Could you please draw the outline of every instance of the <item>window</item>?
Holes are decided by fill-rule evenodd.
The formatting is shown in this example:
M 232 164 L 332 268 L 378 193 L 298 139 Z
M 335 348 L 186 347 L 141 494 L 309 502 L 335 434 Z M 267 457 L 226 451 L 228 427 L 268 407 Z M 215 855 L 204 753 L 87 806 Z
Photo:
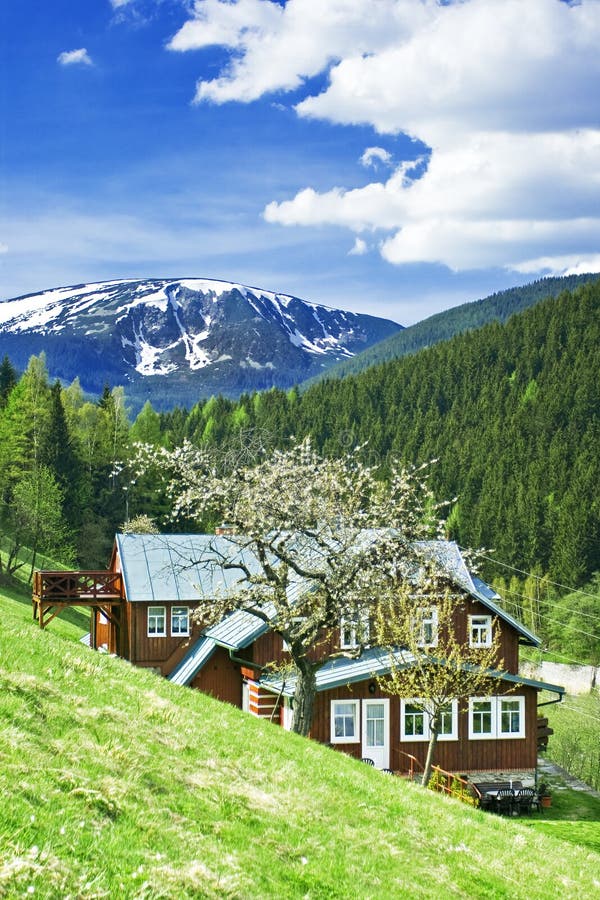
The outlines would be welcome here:
M 524 697 L 508 697 L 506 698 L 498 698 L 499 732 L 498 737 L 525 737 Z
M 291 630 L 295 632 L 298 630 L 297 627 L 306 621 L 306 617 L 296 616 L 291 619 Z M 290 646 L 287 640 L 282 637 L 282 650 L 285 652 L 290 652 Z
M 189 608 L 186 606 L 174 607 L 171 610 L 171 636 L 185 636 L 189 635 Z
M 431 714 L 428 708 L 427 700 L 416 698 L 401 701 L 401 741 L 428 741 L 431 736 Z M 440 710 L 438 733 L 438 740 L 458 740 L 458 702 L 455 700 L 450 702 Z
M 525 698 L 521 696 L 499 696 L 484 698 L 471 698 L 469 705 L 469 739 L 508 738 L 525 738 Z
M 437 607 L 424 607 L 417 610 L 416 626 L 417 632 L 418 646 L 423 647 L 433 647 L 437 646 L 438 640 L 438 612 Z
M 361 643 L 364 644 L 368 641 L 370 628 L 368 614 L 364 613 L 360 617 L 358 622 L 356 617 L 342 616 L 340 622 L 340 649 L 356 649 Z
M 495 729 L 494 726 L 494 704 L 492 698 L 486 699 L 473 698 L 470 702 L 470 738 L 478 738 L 493 737 Z
M 479 648 L 490 647 L 492 643 L 492 617 L 487 615 L 474 615 L 469 617 L 469 645 L 473 648 Z
M 359 700 L 333 700 L 331 703 L 331 743 L 359 743 Z
M 163 606 L 150 606 L 148 609 L 148 636 L 153 637 L 162 637 L 166 636 L 166 608 Z
M 402 721 L 401 738 L 404 740 L 414 740 L 421 739 L 425 740 L 426 731 L 428 730 L 426 720 L 427 715 L 423 707 L 414 701 L 402 701 Z

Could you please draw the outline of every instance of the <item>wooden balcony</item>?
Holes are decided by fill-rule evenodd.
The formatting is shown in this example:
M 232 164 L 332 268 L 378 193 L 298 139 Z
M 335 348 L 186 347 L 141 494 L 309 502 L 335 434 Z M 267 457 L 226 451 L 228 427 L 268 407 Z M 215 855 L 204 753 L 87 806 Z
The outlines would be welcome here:
M 38 571 L 34 573 L 32 602 L 34 619 L 39 620 L 40 627 L 44 628 L 62 609 L 71 606 L 99 608 L 109 619 L 113 618 L 113 608 L 120 606 L 123 600 L 122 578 L 120 573 L 104 570 L 100 571 Z

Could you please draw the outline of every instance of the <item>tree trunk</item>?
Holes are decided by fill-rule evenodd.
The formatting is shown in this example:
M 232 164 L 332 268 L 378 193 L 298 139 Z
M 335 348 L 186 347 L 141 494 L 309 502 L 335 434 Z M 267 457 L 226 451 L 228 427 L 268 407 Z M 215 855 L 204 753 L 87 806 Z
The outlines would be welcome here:
M 293 723 L 292 730 L 296 733 L 306 737 L 312 725 L 314 702 L 316 691 L 315 667 L 305 658 L 294 661 L 297 669 L 297 679 L 293 707 Z
M 430 730 L 430 738 L 425 766 L 422 779 L 422 785 L 427 786 L 431 776 L 431 772 L 434 761 L 434 756 L 438 738 L 438 718 L 436 714 L 431 717 Z

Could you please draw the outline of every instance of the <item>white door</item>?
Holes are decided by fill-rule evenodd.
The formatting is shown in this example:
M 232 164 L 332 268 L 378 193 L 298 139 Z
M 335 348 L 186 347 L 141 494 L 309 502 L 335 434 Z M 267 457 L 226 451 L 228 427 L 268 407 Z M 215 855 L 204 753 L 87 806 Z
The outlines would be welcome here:
M 380 769 L 389 767 L 390 756 L 389 713 L 389 699 L 364 699 L 363 703 L 362 716 L 362 756 L 373 760 L 375 767 Z

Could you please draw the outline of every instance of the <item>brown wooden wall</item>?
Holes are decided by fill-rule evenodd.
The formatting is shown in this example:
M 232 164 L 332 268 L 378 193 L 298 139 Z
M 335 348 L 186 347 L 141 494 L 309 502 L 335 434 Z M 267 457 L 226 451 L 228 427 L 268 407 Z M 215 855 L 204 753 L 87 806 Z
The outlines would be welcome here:
M 241 709 L 242 703 L 242 680 L 239 664 L 231 660 L 228 652 L 223 648 L 218 647 L 192 682 L 190 686 Z
M 274 661 L 278 662 L 289 659 L 289 654 L 282 650 L 282 637 L 274 632 L 270 632 L 257 639 L 252 648 L 243 654 L 249 656 L 255 664 L 262 666 Z M 518 672 L 519 658 L 519 648 L 518 635 L 514 628 L 498 620 L 494 627 L 500 630 L 500 655 L 503 660 L 503 668 L 513 675 Z M 478 601 L 466 597 L 457 606 L 453 620 L 453 626 L 459 639 L 467 645 L 468 639 L 468 615 L 489 615 L 490 611 Z M 310 655 L 311 659 L 316 659 L 331 652 L 339 651 L 340 630 L 336 629 L 328 641 L 323 641 Z
M 537 690 L 522 685 L 507 695 L 525 696 L 525 738 L 485 740 L 468 740 L 468 707 L 459 708 L 458 741 L 438 741 L 434 763 L 446 770 L 457 773 L 473 771 L 519 771 L 535 768 L 537 761 Z M 380 697 L 390 697 L 390 767 L 396 771 L 406 771 L 409 763 L 400 751 L 411 754 L 424 766 L 427 750 L 427 742 L 400 741 L 400 699 L 381 690 L 375 680 L 361 682 L 317 694 L 311 738 L 330 745 L 330 715 L 331 699 L 376 699 Z M 331 744 L 333 748 L 356 758 L 362 758 L 361 742 L 346 744 Z M 498 694 L 503 694 L 503 689 L 499 685 Z M 370 685 L 374 686 L 373 692 L 368 689 Z

